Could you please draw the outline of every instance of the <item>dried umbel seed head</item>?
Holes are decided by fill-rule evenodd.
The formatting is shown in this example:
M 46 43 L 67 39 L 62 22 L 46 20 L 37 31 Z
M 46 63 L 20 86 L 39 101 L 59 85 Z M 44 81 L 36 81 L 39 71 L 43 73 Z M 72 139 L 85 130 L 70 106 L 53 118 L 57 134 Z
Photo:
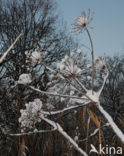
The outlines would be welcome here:
M 99 72 L 100 72 L 106 69 L 106 65 L 105 61 L 101 58 L 99 56 L 99 59 L 97 59 L 96 64 L 96 71 Z
M 79 49 L 77 51 L 78 55 L 81 55 L 82 51 L 83 50 Z
M 73 58 L 74 56 L 74 52 L 71 52 L 70 57 Z
M 92 15 L 90 14 L 91 12 L 89 8 L 87 16 L 85 12 L 82 12 L 80 16 L 79 17 L 75 19 L 75 22 L 72 27 L 72 31 L 79 33 L 81 33 L 83 29 L 85 29 L 90 22 L 92 21 L 94 12 L 92 12 Z
M 24 73 L 20 75 L 19 78 L 18 82 L 16 83 L 21 84 L 22 84 L 26 85 L 32 82 L 31 78 L 31 74 L 28 74 Z
M 35 63 L 39 63 L 41 59 L 41 55 L 40 52 L 34 51 L 33 53 L 32 51 L 31 58 L 32 62 Z
M 98 62 L 100 59 L 100 57 L 98 56 L 95 57 L 95 62 Z
M 82 70 L 76 65 L 73 57 L 74 55 L 74 53 L 71 53 L 71 56 L 67 56 L 67 54 L 64 59 L 63 58 L 61 62 L 57 64 L 57 69 L 61 72 L 59 73 L 63 74 L 63 76 L 67 77 L 65 78 L 70 77 L 71 78 L 72 77 L 76 77 L 76 76 L 81 74 Z
M 35 125 L 37 122 L 41 122 L 41 118 L 43 117 L 42 108 L 42 102 L 41 100 L 37 98 L 36 100 L 35 98 L 33 102 L 30 102 L 25 104 L 26 108 L 27 109 L 21 109 L 20 111 L 21 115 L 18 121 L 19 121 L 19 124 L 20 122 L 22 132 L 23 132 L 28 129 L 28 130 L 35 129 Z

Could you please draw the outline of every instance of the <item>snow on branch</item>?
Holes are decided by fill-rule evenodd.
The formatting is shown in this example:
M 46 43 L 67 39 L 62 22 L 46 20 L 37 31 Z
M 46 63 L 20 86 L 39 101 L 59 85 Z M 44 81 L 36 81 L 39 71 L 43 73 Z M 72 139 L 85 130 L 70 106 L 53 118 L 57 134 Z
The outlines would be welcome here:
M 104 76 L 104 80 L 102 85 L 99 91 L 98 92 L 98 93 L 99 98 L 105 85 L 107 79 L 109 75 L 109 71 L 108 70 L 106 66 L 106 68 L 107 74 Z
M 124 135 L 121 130 L 120 130 L 116 124 L 113 120 L 111 116 L 106 112 L 100 104 L 99 102 L 97 106 L 99 110 L 103 115 L 108 122 L 115 133 L 120 139 L 124 144 Z
M 57 130 L 56 129 L 55 126 L 53 129 L 49 130 L 38 130 L 36 129 L 32 132 L 23 133 L 9 134 L 11 136 L 27 136 L 25 135 L 29 136 L 27 135 L 32 135 L 40 133 L 49 133 Z
M 95 129 L 88 137 L 88 138 L 93 136 L 97 134 L 98 131 L 99 133 L 99 128 Z M 100 127 L 100 129 L 106 126 L 109 126 L 111 124 L 106 123 L 104 126 Z M 88 139 L 86 138 L 82 140 L 79 141 L 81 142 L 82 141 L 86 141 Z
M 71 106 L 67 108 L 61 109 L 63 110 L 53 111 L 48 112 L 46 111 L 41 112 L 45 115 L 54 115 L 58 114 L 63 113 L 66 111 L 67 111 L 78 108 L 79 107 L 85 106 L 89 104 L 89 102 L 85 102 L 85 103 L 79 105 L 73 106 Z
M 82 150 L 74 140 L 66 133 L 60 125 L 61 124 L 55 123 L 55 122 L 50 120 L 50 119 L 42 117 L 42 119 L 48 123 L 52 126 L 58 129 L 56 130 L 59 131 L 61 135 L 62 135 L 73 145 L 75 149 L 81 153 L 82 155 L 87 156 L 88 156 L 86 152 Z

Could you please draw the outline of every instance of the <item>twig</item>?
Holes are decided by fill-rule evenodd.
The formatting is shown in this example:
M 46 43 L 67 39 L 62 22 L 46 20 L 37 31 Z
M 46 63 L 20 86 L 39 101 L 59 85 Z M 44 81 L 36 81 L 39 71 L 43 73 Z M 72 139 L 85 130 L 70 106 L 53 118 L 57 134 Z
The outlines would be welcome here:
M 41 130 L 34 132 L 21 133 L 13 134 L 8 134 L 11 136 L 19 136 L 30 135 L 40 133 L 47 133 L 52 132 L 56 130 L 55 126 L 53 129 L 49 130 Z
M 12 44 L 3 55 L 0 59 L 0 63 L 2 63 L 3 60 L 7 55 L 12 48 L 22 35 L 20 34 Z
M 82 87 L 83 90 L 84 88 L 84 91 L 88 92 L 87 91 L 87 90 L 85 86 L 78 80 L 78 78 L 73 79 Z

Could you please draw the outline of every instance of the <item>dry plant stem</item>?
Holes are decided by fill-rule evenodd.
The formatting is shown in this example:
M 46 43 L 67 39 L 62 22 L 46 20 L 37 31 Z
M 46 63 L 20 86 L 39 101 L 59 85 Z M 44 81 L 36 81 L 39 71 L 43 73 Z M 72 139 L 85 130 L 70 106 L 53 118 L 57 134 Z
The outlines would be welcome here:
M 101 143 L 101 133 L 100 124 L 99 126 L 99 145 L 103 145 Z M 100 155 L 102 156 L 102 154 Z M 100 149 L 99 148 L 99 150 L 100 150 Z
M 106 66 L 107 72 L 107 73 L 105 77 L 104 76 L 104 80 L 102 86 L 99 91 L 98 94 L 99 98 L 105 85 L 107 79 L 109 75 L 109 72 Z
M 26 138 L 22 137 L 22 141 L 20 147 L 20 156 L 25 156 L 25 139 Z
M 90 42 L 91 46 L 91 50 L 92 60 L 92 94 L 94 94 L 94 72 L 95 74 L 94 69 L 94 52 L 92 39 L 88 30 L 87 27 L 85 29 L 88 35 Z
M 86 139 L 86 152 L 88 152 L 88 138 L 89 130 L 90 120 L 90 116 L 89 116 L 87 124 L 87 128 Z
M 7 55 L 12 48 L 22 35 L 20 34 L 12 44 L 3 55 L 0 59 L 0 63 L 2 63 L 3 60 Z
M 74 79 L 82 88 L 86 93 L 87 91 L 87 90 L 85 86 L 77 79 L 79 78 L 74 78 Z

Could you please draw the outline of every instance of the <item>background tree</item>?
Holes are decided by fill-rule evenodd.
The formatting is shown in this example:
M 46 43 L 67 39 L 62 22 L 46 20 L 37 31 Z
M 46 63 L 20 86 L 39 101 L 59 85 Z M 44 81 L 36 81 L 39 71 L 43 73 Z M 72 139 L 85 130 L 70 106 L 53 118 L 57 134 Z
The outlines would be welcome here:
M 122 57 L 116 56 L 112 57 L 107 57 L 107 59 L 106 59 L 109 72 L 109 76 L 103 91 L 101 98 L 102 102 L 105 107 L 106 110 L 110 112 L 110 113 L 113 117 L 114 120 L 119 123 L 123 119 L 120 119 L 120 116 L 122 116 L 124 111 L 124 59 L 122 55 Z M 124 125 L 121 124 L 121 126 L 124 126 Z
M 1 85 L 0 92 L 0 105 L 1 115 L 0 117 L 3 128 L 1 126 L 2 133 L 5 134 L 6 132 L 15 131 L 18 129 L 18 123 L 16 119 L 20 116 L 20 109 L 24 107 L 24 103 L 30 99 L 36 97 L 41 96 L 33 92 L 29 95 L 29 91 L 23 87 L 19 86 L 15 89 L 11 89 L 10 86 L 14 84 L 22 73 L 30 72 L 33 78 L 35 76 L 35 80 L 33 81 L 33 85 L 43 90 L 47 90 L 47 84 L 49 80 L 47 74 L 48 76 L 48 70 L 40 65 L 35 65 L 28 69 L 28 65 L 25 52 L 27 51 L 31 53 L 38 50 L 42 54 L 44 61 L 48 64 L 53 64 L 59 60 L 67 53 L 69 53 L 77 47 L 77 45 L 67 31 L 66 27 L 63 21 L 60 19 L 56 9 L 57 3 L 53 0 L 10 0 L 12 1 L 6 0 L 5 1 L 1 0 L 0 11 L 0 50 L 2 55 L 20 33 L 23 35 L 13 48 L 6 58 L 0 65 L 0 87 Z M 11 143 L 4 137 L 4 142 L 1 142 L 1 154 L 3 155 L 4 152 L 7 151 Z M 45 100 L 46 96 L 43 96 L 42 99 Z M 6 142 L 8 143 L 5 147 L 4 144 Z
M 12 77 L 13 79 L 17 80 L 19 75 L 22 73 L 26 72 L 26 66 L 25 51 L 29 51 L 38 48 L 40 49 L 41 53 L 43 53 L 47 52 L 47 62 L 51 63 L 57 59 L 60 59 L 64 53 L 68 52 L 74 48 L 75 47 L 73 43 L 72 38 L 68 37 L 67 37 L 66 33 L 63 32 L 66 30 L 61 29 L 59 24 L 57 24 L 58 19 L 58 15 L 56 12 L 56 3 L 52 0 L 23 0 L 19 1 L 15 0 L 10 1 L 6 0 L 1 2 L 0 17 L 1 17 L 0 22 L 0 31 L 1 37 L 0 35 L 1 45 L 1 51 L 5 51 L 7 47 L 9 47 L 15 38 L 22 32 L 22 36 L 18 43 L 14 47 L 9 55 L 6 59 L 6 60 L 1 63 L 4 64 L 4 72 L 6 69 L 6 76 L 8 75 Z

